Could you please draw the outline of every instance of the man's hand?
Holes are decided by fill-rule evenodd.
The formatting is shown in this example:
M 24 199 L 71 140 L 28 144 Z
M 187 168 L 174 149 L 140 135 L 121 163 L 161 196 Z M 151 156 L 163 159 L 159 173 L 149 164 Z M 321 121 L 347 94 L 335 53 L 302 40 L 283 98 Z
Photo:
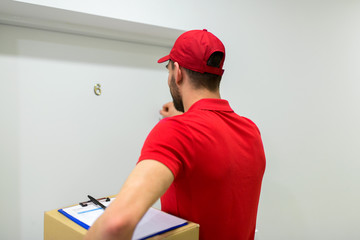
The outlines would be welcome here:
M 177 111 L 174 106 L 173 102 L 169 102 L 165 104 L 164 104 L 162 108 L 162 110 L 160 110 L 160 114 L 164 117 L 163 118 L 179 115 L 183 114 L 183 112 Z

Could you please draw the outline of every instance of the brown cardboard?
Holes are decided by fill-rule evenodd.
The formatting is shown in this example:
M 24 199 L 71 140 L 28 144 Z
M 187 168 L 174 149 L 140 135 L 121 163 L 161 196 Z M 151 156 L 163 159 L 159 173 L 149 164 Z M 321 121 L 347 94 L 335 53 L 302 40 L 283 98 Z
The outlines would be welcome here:
M 60 213 L 56 210 L 47 211 L 44 215 L 44 240 L 81 240 L 86 235 L 87 230 L 77 224 Z M 199 225 L 194 223 L 189 222 L 188 224 L 184 226 L 162 234 L 148 239 L 151 240 L 158 240 L 162 239 L 173 240 L 199 240 Z

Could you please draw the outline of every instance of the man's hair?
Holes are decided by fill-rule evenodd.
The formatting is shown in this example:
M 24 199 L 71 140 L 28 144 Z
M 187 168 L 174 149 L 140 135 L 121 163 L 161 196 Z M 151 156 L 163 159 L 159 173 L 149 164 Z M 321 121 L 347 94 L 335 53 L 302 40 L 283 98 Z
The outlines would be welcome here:
M 213 92 L 219 89 L 220 83 L 222 76 L 214 74 L 208 73 L 202 73 L 190 70 L 186 68 L 182 67 L 187 73 L 189 76 L 191 83 L 195 89 L 200 89 L 204 88 L 208 90 Z M 209 58 L 207 62 L 207 66 L 217 67 L 219 68 L 224 55 L 222 52 L 214 52 Z M 173 63 L 170 59 L 171 66 L 173 69 Z

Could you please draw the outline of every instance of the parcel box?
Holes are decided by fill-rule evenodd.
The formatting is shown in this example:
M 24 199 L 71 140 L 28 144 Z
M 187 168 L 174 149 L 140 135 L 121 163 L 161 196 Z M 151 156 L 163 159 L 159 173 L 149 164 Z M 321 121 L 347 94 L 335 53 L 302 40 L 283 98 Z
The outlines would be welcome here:
M 71 220 L 62 214 L 58 212 L 58 209 L 45 212 L 44 217 L 44 240 L 81 240 L 86 235 L 87 230 Z M 161 234 L 147 239 L 151 240 L 167 239 L 170 240 L 199 240 L 199 225 L 188 221 L 188 224 L 184 226 L 175 229 Z

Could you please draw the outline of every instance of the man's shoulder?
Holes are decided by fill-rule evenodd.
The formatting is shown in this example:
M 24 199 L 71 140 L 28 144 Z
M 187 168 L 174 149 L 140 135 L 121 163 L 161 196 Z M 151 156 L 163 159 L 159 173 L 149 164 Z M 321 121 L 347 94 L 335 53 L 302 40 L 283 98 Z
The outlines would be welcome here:
M 172 129 L 176 128 L 177 129 L 186 128 L 187 123 L 187 118 L 182 115 L 178 115 L 176 116 L 168 117 L 164 118 L 158 122 L 155 128 L 166 129 Z

